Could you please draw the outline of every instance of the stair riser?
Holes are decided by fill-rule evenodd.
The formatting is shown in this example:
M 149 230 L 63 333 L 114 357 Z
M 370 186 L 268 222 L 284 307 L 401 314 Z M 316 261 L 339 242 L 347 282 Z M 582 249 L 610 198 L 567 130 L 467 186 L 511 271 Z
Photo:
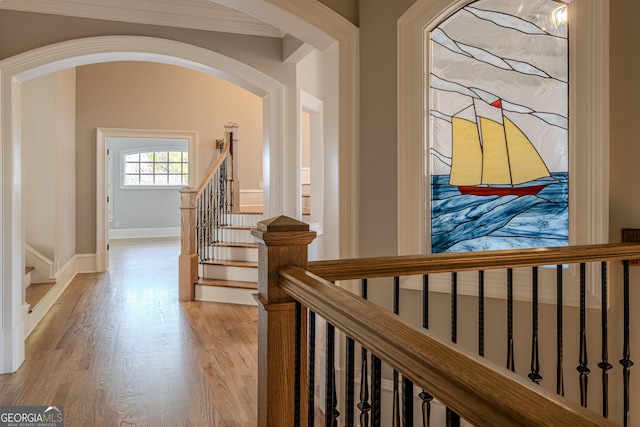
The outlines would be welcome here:
M 201 301 L 219 302 L 224 303 L 247 305 L 257 305 L 253 296 L 256 292 L 256 290 L 221 287 L 196 285 L 195 292 L 195 299 Z
M 246 227 L 255 228 L 258 222 L 262 221 L 263 217 L 261 214 L 231 214 L 224 218 L 224 222 L 228 225 Z
M 258 281 L 258 270 L 254 267 L 246 267 L 224 266 L 203 264 L 201 267 L 200 277 L 210 279 L 216 279 L 233 281 L 256 282 Z
M 251 235 L 251 231 L 248 229 L 219 229 L 214 234 L 215 239 L 221 242 L 232 243 L 256 243 L 255 238 Z
M 256 248 L 239 247 L 217 246 L 213 246 L 207 254 L 211 259 L 218 260 L 241 261 L 258 262 L 258 249 Z
M 32 282 L 31 272 L 29 272 L 25 274 L 23 278 L 23 288 L 26 289 Z

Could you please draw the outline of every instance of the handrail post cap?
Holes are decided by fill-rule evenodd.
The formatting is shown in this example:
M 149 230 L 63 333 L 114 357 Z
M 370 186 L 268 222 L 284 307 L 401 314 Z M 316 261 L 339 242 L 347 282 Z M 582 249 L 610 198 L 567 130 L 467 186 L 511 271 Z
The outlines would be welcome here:
M 181 187 L 179 190 L 180 193 L 195 193 L 197 192 L 197 188 L 189 186 L 184 186 L 186 187 Z
M 260 242 L 270 245 L 305 244 L 311 243 L 316 237 L 316 232 L 309 231 L 309 224 L 297 220 L 283 215 L 262 221 L 257 224 L 257 228 L 252 230 L 251 234 Z
M 258 222 L 257 227 L 258 230 L 264 232 L 280 232 L 303 231 L 309 231 L 309 224 L 305 223 L 289 217 L 282 215 L 276 217 L 268 219 Z

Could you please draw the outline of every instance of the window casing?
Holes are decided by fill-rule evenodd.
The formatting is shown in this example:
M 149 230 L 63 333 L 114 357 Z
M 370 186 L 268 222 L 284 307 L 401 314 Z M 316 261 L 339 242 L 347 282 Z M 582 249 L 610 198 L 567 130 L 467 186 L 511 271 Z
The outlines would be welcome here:
M 178 187 L 188 186 L 189 181 L 189 154 L 186 150 L 166 148 L 146 148 L 133 151 L 122 152 L 121 157 L 121 167 L 122 173 L 121 188 L 155 188 Z

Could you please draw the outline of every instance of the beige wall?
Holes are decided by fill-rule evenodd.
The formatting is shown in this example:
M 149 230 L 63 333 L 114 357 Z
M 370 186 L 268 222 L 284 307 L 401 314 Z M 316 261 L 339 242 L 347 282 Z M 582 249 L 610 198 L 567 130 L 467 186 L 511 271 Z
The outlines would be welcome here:
M 637 24 L 637 18 L 640 14 L 640 3 L 633 0 L 610 0 L 610 165 L 610 193 L 609 208 L 611 241 L 620 241 L 621 228 L 640 228 L 640 196 L 636 188 L 640 180 L 640 169 L 637 164 L 640 154 L 640 122 L 635 116 L 638 110 L 638 101 L 640 97 L 640 56 L 637 51 L 637 47 L 640 42 L 640 31 Z M 640 354 L 640 295 L 637 284 L 640 283 L 640 268 L 632 266 L 630 274 L 632 286 L 631 291 L 632 300 L 630 314 L 631 326 L 631 358 L 637 361 Z M 613 324 L 617 332 L 617 342 L 613 348 L 616 362 L 622 353 L 622 294 L 619 290 L 611 296 Z M 640 395 L 640 383 L 637 376 L 632 374 L 632 402 L 637 402 Z M 637 413 L 637 405 L 633 407 L 632 425 L 640 425 L 640 417 Z M 619 284 L 621 279 L 619 267 L 612 278 L 612 283 Z
M 359 156 L 360 168 L 360 214 L 359 229 L 360 237 L 359 246 L 361 256 L 378 256 L 395 255 L 397 251 L 397 234 L 396 230 L 397 212 L 397 169 L 396 165 L 397 153 L 397 102 L 396 98 L 397 66 L 397 20 L 415 2 L 411 0 L 388 1 L 384 0 L 368 0 L 360 3 L 360 148 Z
M 357 26 L 359 19 L 359 0 L 319 0 L 319 1 L 338 13 L 352 23 Z
M 95 168 L 89 167 L 95 160 L 96 127 L 140 129 L 198 131 L 196 153 L 196 186 L 214 160 L 215 139 L 224 138 L 224 123 L 231 121 L 239 124 L 240 183 L 243 189 L 258 189 L 258 181 L 262 179 L 262 99 L 247 91 L 223 80 L 198 72 L 169 65 L 144 62 L 114 62 L 77 67 L 77 131 L 78 203 L 78 253 L 92 253 L 95 247 L 95 234 L 89 231 L 95 229 Z

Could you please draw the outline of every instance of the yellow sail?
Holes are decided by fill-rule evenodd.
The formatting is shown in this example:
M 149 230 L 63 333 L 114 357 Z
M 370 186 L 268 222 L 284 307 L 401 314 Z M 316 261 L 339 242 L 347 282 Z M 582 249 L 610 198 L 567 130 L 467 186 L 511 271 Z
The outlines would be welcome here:
M 483 166 L 482 171 L 482 184 L 505 185 L 512 184 L 505 132 L 504 126 L 502 124 L 484 117 L 480 117 L 480 127 L 482 134 Z
M 506 137 L 511 174 L 512 185 L 515 185 L 550 176 L 548 169 L 538 153 L 524 133 L 511 121 L 504 116 L 504 130 Z
M 477 123 L 458 117 L 452 117 L 452 158 L 451 171 L 449 181 L 450 185 L 462 186 L 477 185 L 481 183 L 482 167 L 482 151 L 479 137 Z

